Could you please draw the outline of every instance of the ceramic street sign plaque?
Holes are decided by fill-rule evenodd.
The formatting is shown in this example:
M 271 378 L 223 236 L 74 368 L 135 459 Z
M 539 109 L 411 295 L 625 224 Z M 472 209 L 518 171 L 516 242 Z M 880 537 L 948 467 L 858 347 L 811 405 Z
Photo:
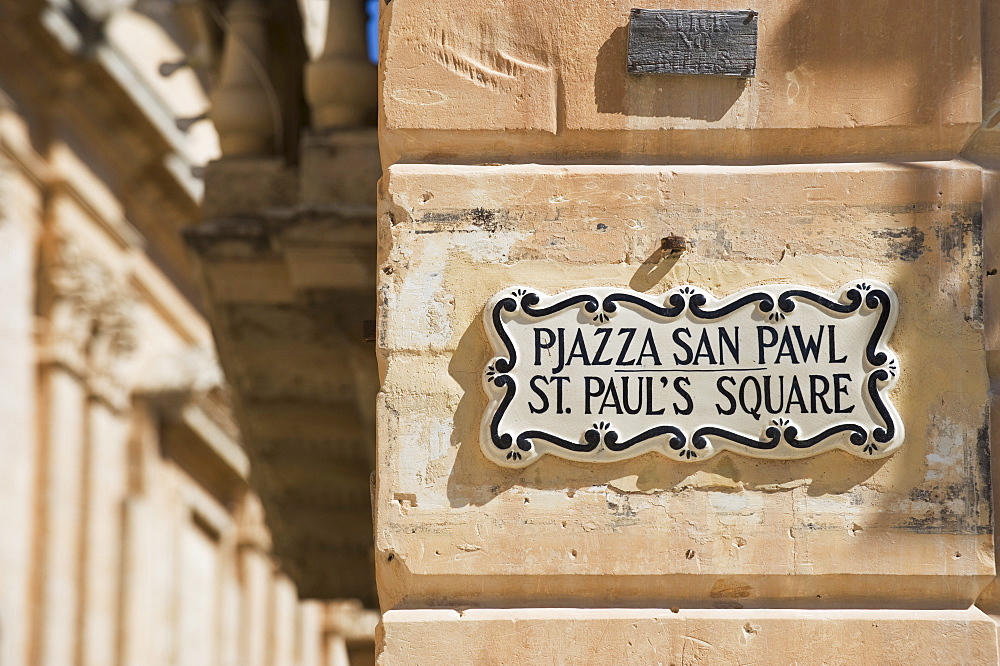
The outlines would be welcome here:
M 520 468 L 546 454 L 587 462 L 615 461 L 655 451 L 677 460 L 702 460 L 724 450 L 761 458 L 799 459 L 837 448 L 868 459 L 889 455 L 903 442 L 903 426 L 889 396 L 900 372 L 896 355 L 886 346 L 898 313 L 898 300 L 888 285 L 865 279 L 845 285 L 836 294 L 790 285 L 766 285 L 719 299 L 698 287 L 684 286 L 657 297 L 611 288 L 582 289 L 550 296 L 529 288 L 512 288 L 495 295 L 483 313 L 495 356 L 488 364 L 483 379 L 490 401 L 482 426 L 481 443 L 486 456 L 501 465 Z
M 629 26 L 627 71 L 631 73 L 717 75 L 744 77 L 754 77 L 756 63 L 757 33 L 757 13 L 751 10 L 722 11 L 653 9 L 631 9 Z

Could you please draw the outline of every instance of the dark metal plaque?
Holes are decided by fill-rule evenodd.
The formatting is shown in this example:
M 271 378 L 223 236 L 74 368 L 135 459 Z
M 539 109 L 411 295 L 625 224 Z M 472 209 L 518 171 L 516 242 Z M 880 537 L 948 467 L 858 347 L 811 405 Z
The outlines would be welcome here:
M 757 41 L 757 12 L 750 10 L 730 11 L 677 10 L 663 9 L 631 9 L 629 32 L 627 72 L 644 74 L 691 74 L 753 77 L 755 72 Z

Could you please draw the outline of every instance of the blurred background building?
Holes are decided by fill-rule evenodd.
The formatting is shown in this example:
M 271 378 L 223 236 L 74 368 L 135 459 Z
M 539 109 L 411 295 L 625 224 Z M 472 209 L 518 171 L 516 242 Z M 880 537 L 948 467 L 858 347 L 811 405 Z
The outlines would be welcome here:
M 376 374 L 370 339 L 374 316 L 374 192 L 379 170 L 374 124 L 375 84 L 362 1 L 290 0 L 2 0 L 0 8 L 0 447 L 0 665 L 335 665 L 373 663 L 376 621 L 370 504 Z
M 985 403 L 986 357 L 996 387 L 995 287 L 977 301 L 978 270 L 993 263 L 998 128 L 998 2 L 933 3 L 780 2 L 761 19 L 760 68 L 753 88 L 738 79 L 677 83 L 663 96 L 660 81 L 630 77 L 625 67 L 631 1 L 539 4 L 501 0 L 468 7 L 436 0 L 383 0 L 385 166 L 381 235 L 376 252 L 376 189 L 381 170 L 376 132 L 375 0 L 0 0 L 0 666 L 354 666 L 374 663 L 377 613 L 371 502 L 376 430 L 381 431 L 378 539 L 387 662 L 529 661 L 539 654 L 633 654 L 632 604 L 655 607 L 672 594 L 680 600 L 640 630 L 677 650 L 677 663 L 709 659 L 707 640 L 688 653 L 688 610 L 711 606 L 729 624 L 711 635 L 749 644 L 758 611 L 806 608 L 819 620 L 814 635 L 789 622 L 780 631 L 806 654 L 843 654 L 841 644 L 950 655 L 955 646 L 994 647 L 998 604 L 993 559 L 989 460 L 972 407 L 929 433 L 927 442 L 961 441 L 968 454 L 944 458 L 951 487 L 928 465 L 911 486 L 906 457 L 890 461 L 897 524 L 874 502 L 863 528 L 814 530 L 819 515 L 840 526 L 847 505 L 808 490 L 812 472 L 757 473 L 739 460 L 690 485 L 654 464 L 635 500 L 582 466 L 539 481 L 491 466 L 478 455 L 476 408 L 485 349 L 477 294 L 514 283 L 505 263 L 537 261 L 551 286 L 630 276 L 668 233 L 689 228 L 691 265 L 772 279 L 772 266 L 797 254 L 798 242 L 770 249 L 756 232 L 789 210 L 831 221 L 804 246 L 892 268 L 954 314 L 967 297 L 975 344 L 976 399 Z M 743 490 L 753 474 L 755 503 L 771 513 L 739 510 L 739 523 L 673 520 L 679 506 L 708 517 L 708 493 Z M 834 634 L 824 613 L 839 606 L 854 612 L 892 608 L 895 629 L 855 636 L 880 616 L 860 614 Z M 383 362 L 396 364 L 376 423 L 376 328 Z M 939 409 L 933 386 L 914 393 L 910 414 Z M 517 246 L 495 241 L 499 220 L 517 220 Z M 771 533 L 792 538 L 792 556 L 775 561 Z M 742 232 L 747 253 L 732 250 L 725 229 Z M 864 578 L 872 552 L 880 557 L 876 586 Z M 854 190 L 852 170 L 864 170 L 875 185 Z M 526 542 L 536 551 L 524 563 L 510 557 Z M 696 164 L 675 182 L 669 164 Z M 858 220 L 885 220 L 868 238 Z M 843 464 L 845 489 L 863 476 Z M 729 525 L 760 535 L 748 545 Z M 678 505 L 647 501 L 652 488 Z M 910 607 L 939 613 L 928 625 Z M 587 190 L 578 203 L 563 194 Z

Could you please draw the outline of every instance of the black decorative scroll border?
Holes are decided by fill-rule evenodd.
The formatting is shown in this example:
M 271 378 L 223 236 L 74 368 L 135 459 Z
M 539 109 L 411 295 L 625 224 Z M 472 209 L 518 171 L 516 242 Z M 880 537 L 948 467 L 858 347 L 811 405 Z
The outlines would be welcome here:
M 847 303 L 834 301 L 810 290 L 791 287 L 776 298 L 764 292 L 751 292 L 715 309 L 704 309 L 708 298 L 690 287 L 683 287 L 669 297 L 665 306 L 658 306 L 637 294 L 614 292 L 600 299 L 590 294 L 575 294 L 546 307 L 536 308 L 541 299 L 538 294 L 524 289 L 517 289 L 494 304 L 491 313 L 492 324 L 503 345 L 506 356 L 498 358 L 486 370 L 487 381 L 506 390 L 489 423 L 490 442 L 500 451 L 507 451 L 507 460 L 518 461 L 533 448 L 532 440 L 543 440 L 572 453 L 592 453 L 603 444 L 610 451 L 621 453 L 653 438 L 669 435 L 668 446 L 682 458 L 693 459 L 707 446 L 709 436 L 724 439 L 752 450 L 762 451 L 773 450 L 783 441 L 795 449 L 809 449 L 840 433 L 849 432 L 851 444 L 870 456 L 879 452 L 879 445 L 888 443 L 895 437 L 896 427 L 890 411 L 882 398 L 878 384 L 886 384 L 897 372 L 896 362 L 877 349 L 892 315 L 892 300 L 886 291 L 862 281 L 842 294 Z M 866 383 L 869 397 L 884 425 L 869 432 L 862 424 L 844 423 L 832 426 L 809 438 L 799 440 L 798 429 L 786 419 L 775 419 L 765 430 L 762 438 L 753 438 L 718 426 L 704 426 L 697 429 L 688 438 L 679 427 L 667 424 L 649 429 L 627 440 L 619 441 L 620 436 L 607 422 L 601 421 L 583 433 L 582 441 L 572 441 L 541 430 L 526 430 L 515 436 L 499 433 L 499 425 L 517 390 L 516 382 L 510 374 L 517 361 L 517 351 L 504 325 L 501 312 L 515 312 L 519 306 L 526 315 L 539 318 L 579 305 L 598 322 L 607 322 L 619 303 L 630 303 L 661 317 L 673 318 L 682 314 L 686 307 L 699 319 L 716 320 L 753 303 L 772 320 L 782 319 L 796 308 L 795 298 L 805 299 L 836 314 L 845 315 L 858 311 L 863 305 L 871 310 L 879 309 L 879 315 L 865 349 L 866 359 L 875 369 L 869 372 Z

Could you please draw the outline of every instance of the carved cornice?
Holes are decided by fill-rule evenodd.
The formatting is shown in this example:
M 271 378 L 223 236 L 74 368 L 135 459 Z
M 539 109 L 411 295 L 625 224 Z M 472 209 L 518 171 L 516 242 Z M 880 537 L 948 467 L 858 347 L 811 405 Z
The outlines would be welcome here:
M 10 146 L 10 130 L 5 126 L 4 153 L 15 154 L 20 165 L 48 187 L 62 188 L 114 234 L 123 235 L 119 242 L 135 241 L 113 220 L 100 219 L 107 211 L 93 210 L 86 187 L 80 189 L 72 179 L 60 183 L 68 174 L 59 173 L 61 165 L 48 162 L 53 147 L 58 149 L 63 135 L 54 128 L 71 127 L 75 139 L 73 148 L 83 160 L 97 156 L 127 214 L 127 220 L 156 248 L 160 263 L 168 267 L 183 292 L 193 293 L 187 253 L 174 229 L 192 223 L 199 214 L 196 190 L 192 189 L 191 178 L 178 155 L 188 138 L 171 126 L 172 119 L 137 99 L 145 93 L 122 76 L 130 71 L 125 54 L 114 54 L 111 46 L 101 42 L 95 57 L 85 57 L 68 48 L 53 31 L 59 26 L 48 20 L 57 14 L 55 4 L 29 0 L 22 4 L 7 0 L 0 0 L 0 13 L 9 20 L 0 21 L 0 34 L 5 46 L 0 56 L 3 67 L 3 87 L 19 105 L 32 110 L 37 133 L 28 140 Z

